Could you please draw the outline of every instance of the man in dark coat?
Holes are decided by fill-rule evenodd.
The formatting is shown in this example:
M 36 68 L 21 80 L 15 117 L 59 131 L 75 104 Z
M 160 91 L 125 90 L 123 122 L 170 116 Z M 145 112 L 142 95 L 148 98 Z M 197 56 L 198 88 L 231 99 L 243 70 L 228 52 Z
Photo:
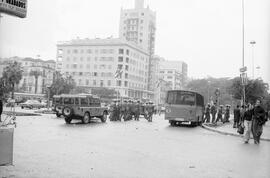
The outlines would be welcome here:
M 262 134 L 263 130 L 263 126 L 266 121 L 265 118 L 265 111 L 261 106 L 261 101 L 259 100 L 257 100 L 256 103 L 253 113 L 254 115 L 252 121 L 252 132 L 254 140 L 255 145 L 260 143 L 260 138 Z
M 205 114 L 205 122 L 208 123 L 210 122 L 210 104 L 208 103 L 207 107 L 206 105 Z
M 1 119 L 1 117 L 3 109 L 3 103 L 1 98 L 0 100 L 0 122 L 2 122 Z
M 240 118 L 240 112 L 239 105 L 237 105 L 237 106 L 234 110 L 234 121 L 233 128 L 237 128 L 239 124 Z
M 212 119 L 212 123 L 214 123 L 216 118 L 217 108 L 216 107 L 216 103 L 214 103 L 211 107 L 210 111 L 211 110 Z

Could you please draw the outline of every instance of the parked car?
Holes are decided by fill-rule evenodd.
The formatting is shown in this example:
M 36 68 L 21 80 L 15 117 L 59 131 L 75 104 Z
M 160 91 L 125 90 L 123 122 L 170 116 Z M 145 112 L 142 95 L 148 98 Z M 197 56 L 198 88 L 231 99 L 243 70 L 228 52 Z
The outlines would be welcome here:
M 19 104 L 19 105 L 22 109 L 27 108 L 31 109 L 36 108 L 38 109 L 46 107 L 46 103 L 37 101 L 38 100 L 27 100 L 26 102 L 22 103 Z

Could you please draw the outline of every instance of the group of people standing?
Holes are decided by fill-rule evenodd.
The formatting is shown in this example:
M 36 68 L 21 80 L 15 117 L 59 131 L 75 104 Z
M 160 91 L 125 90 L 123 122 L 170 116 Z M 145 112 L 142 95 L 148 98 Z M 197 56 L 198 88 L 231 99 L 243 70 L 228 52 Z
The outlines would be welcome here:
M 215 124 L 219 121 L 224 122 L 222 123 L 229 122 L 230 114 L 230 105 L 226 105 L 225 107 L 222 105 L 221 104 L 218 108 L 216 104 L 217 103 L 212 104 L 212 105 L 208 103 L 206 107 L 205 106 L 204 117 L 204 122 L 207 123 L 211 123 Z
M 119 100 L 114 100 L 110 107 L 110 120 L 113 121 L 121 121 L 122 119 L 125 121 L 132 120 L 134 116 L 134 120 L 139 121 L 140 115 L 143 115 L 145 119 L 146 119 L 150 122 L 152 122 L 152 118 L 154 113 L 154 105 L 152 101 L 143 103 L 141 101 L 137 100 L 123 100 L 122 102 Z
M 250 134 L 252 133 L 255 145 L 260 143 L 260 138 L 262 134 L 263 130 L 263 126 L 268 119 L 268 114 L 261 105 L 261 101 L 260 100 L 256 100 L 256 102 L 254 106 L 253 105 L 249 103 L 247 105 L 243 105 L 242 104 L 241 109 L 239 105 L 234 109 L 234 121 L 233 128 L 243 127 L 245 129 L 244 140 L 245 143 L 248 143 L 250 138 Z

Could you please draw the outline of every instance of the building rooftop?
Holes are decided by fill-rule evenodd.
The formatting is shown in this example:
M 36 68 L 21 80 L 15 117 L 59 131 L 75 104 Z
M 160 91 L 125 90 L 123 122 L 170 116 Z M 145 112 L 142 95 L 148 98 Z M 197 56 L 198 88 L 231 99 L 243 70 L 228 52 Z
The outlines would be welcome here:
M 115 45 L 127 45 L 131 47 L 141 51 L 142 52 L 147 53 L 147 51 L 143 49 L 143 48 L 139 46 L 135 43 L 131 41 L 128 41 L 124 39 L 120 38 L 115 38 L 110 37 L 106 38 L 102 38 L 104 39 L 99 38 L 91 39 L 87 38 L 81 39 L 80 38 L 69 40 L 71 41 L 59 41 L 57 45 L 58 46 L 98 46 L 96 45 L 100 46 Z

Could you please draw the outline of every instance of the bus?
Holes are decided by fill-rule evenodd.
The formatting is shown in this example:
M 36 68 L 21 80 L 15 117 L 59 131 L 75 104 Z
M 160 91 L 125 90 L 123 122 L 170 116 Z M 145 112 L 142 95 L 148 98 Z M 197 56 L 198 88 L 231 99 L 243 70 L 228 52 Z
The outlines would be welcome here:
M 165 120 L 169 120 L 169 123 L 173 126 L 177 124 L 194 125 L 198 126 L 202 124 L 203 119 L 204 105 L 204 97 L 200 94 L 196 92 L 183 90 L 168 90 L 167 93 L 165 105 Z

